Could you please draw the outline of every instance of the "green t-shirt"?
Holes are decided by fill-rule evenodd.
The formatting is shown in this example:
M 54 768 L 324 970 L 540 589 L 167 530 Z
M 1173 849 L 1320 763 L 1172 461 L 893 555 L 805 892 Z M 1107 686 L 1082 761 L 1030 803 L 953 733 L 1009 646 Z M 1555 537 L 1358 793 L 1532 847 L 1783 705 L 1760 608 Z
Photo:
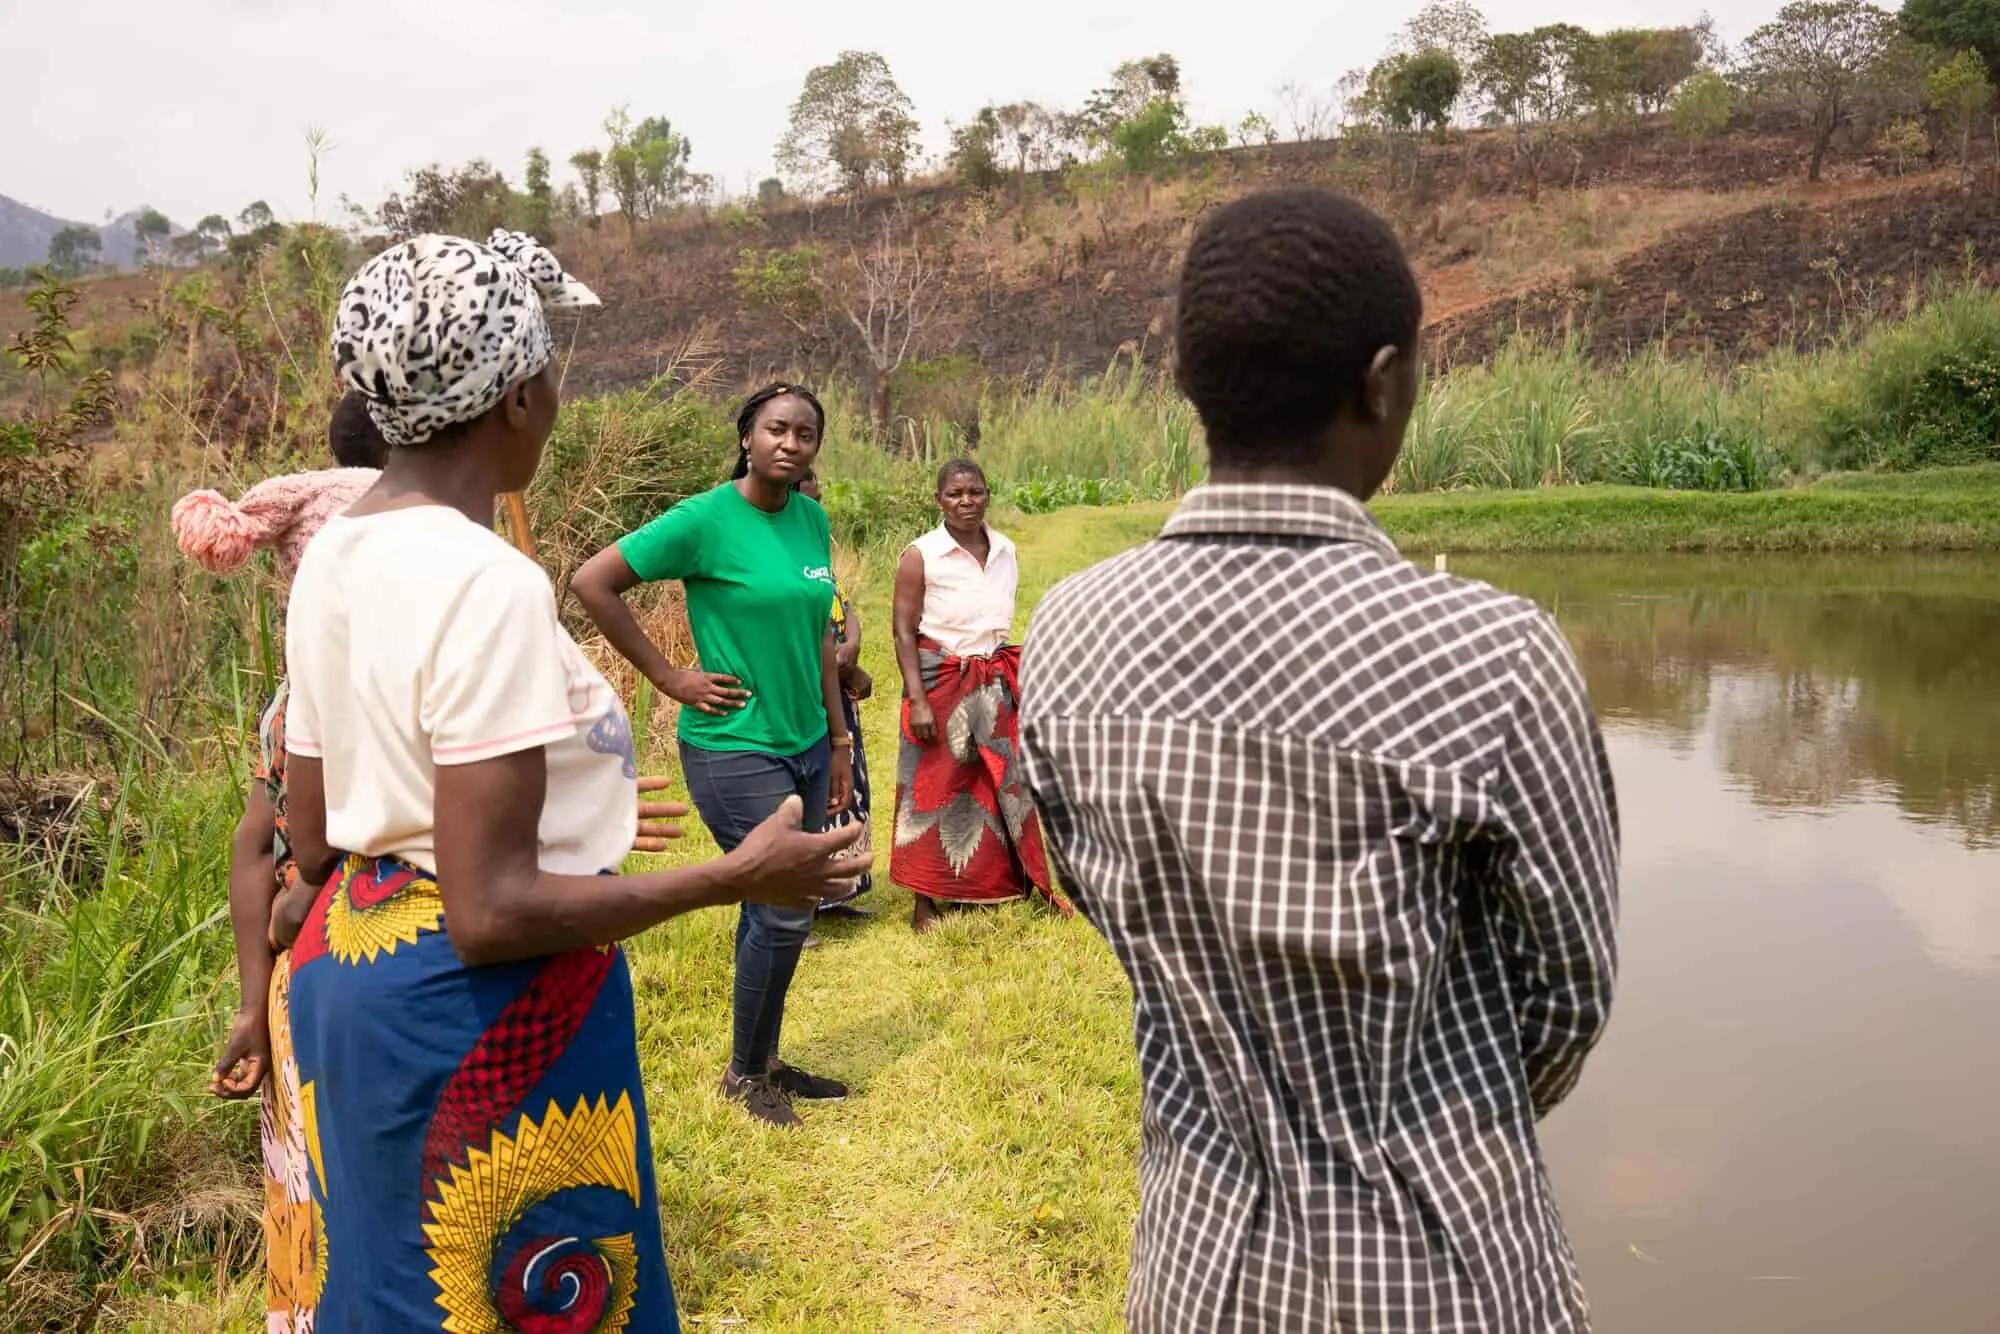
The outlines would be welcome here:
M 679 714 L 679 739 L 698 748 L 720 751 L 752 751 L 789 756 L 808 750 L 829 734 L 821 678 L 821 651 L 832 590 L 830 527 L 824 511 L 813 500 L 793 492 L 782 512 L 768 513 L 749 503 L 731 482 L 684 500 L 646 526 L 620 540 L 618 549 L 634 573 L 644 581 L 678 579 L 684 583 L 690 623 L 702 670 L 736 676 L 751 694 L 744 709 L 717 716 L 686 707 Z

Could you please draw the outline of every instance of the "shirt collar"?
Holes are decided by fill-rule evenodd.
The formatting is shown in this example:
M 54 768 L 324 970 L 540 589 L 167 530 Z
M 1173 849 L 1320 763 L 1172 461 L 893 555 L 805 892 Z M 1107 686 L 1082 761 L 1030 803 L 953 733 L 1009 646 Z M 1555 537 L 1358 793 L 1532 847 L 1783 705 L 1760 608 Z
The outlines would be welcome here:
M 1162 538 L 1226 535 L 1279 535 L 1363 543 L 1393 557 L 1398 554 L 1394 543 L 1362 502 L 1334 487 L 1273 483 L 1269 484 L 1207 484 L 1190 490 L 1162 530 Z
M 928 535 L 938 546 L 940 555 L 949 556 L 956 553 L 976 562 L 977 558 L 963 548 L 945 527 L 941 524 Z M 1004 553 L 1011 553 L 1014 547 L 1012 541 L 989 524 L 986 528 L 989 545 L 989 555 L 986 564 L 989 568 L 994 559 Z

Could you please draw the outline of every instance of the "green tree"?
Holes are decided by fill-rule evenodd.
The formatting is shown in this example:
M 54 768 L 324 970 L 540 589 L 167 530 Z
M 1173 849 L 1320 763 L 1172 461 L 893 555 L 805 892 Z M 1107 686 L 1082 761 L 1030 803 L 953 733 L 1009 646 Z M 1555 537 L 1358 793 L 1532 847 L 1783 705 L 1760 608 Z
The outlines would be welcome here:
M 1916 40 L 1947 51 L 1972 50 L 1978 53 L 1984 63 L 1989 84 L 2000 85 L 2000 0 L 1906 0 L 1899 17 L 1903 30 Z
M 1259 145 L 1270 146 L 1277 142 L 1278 130 L 1271 120 L 1261 112 L 1251 111 L 1242 118 L 1237 127 L 1236 134 L 1239 145 L 1245 148 Z
M 484 159 L 475 159 L 455 169 L 433 164 L 407 172 L 405 190 L 391 193 L 377 209 L 376 222 L 397 241 L 433 232 L 482 239 L 495 229 L 511 225 L 520 211 L 517 197 L 500 172 Z
M 1136 175 L 1162 176 L 1183 153 L 1184 112 L 1179 102 L 1163 96 L 1146 103 L 1138 112 L 1117 123 L 1111 131 L 1111 143 L 1126 169 Z
M 1164 53 L 1122 63 L 1113 70 L 1110 84 L 1092 92 L 1081 110 L 1069 117 L 1065 132 L 1091 149 L 1114 147 L 1113 138 L 1118 125 L 1144 115 L 1151 104 L 1159 100 L 1181 106 L 1181 74 L 1177 59 L 1170 54 Z
M 604 155 L 599 149 L 591 148 L 572 153 L 570 164 L 578 173 L 581 184 L 582 201 L 586 207 L 589 224 L 594 231 L 599 227 L 604 185 Z
M 51 238 L 47 254 L 47 263 L 51 271 L 59 277 L 75 277 L 99 262 L 102 248 L 102 237 L 96 229 L 81 224 L 65 226 Z
M 525 230 L 545 242 L 552 240 L 555 199 L 551 179 L 549 158 L 540 147 L 531 147 L 527 156 L 524 172 L 525 189 L 523 215 Z
M 1861 0 L 1794 0 L 1781 9 L 1775 19 L 1754 31 L 1746 40 L 1742 52 L 1743 77 L 1756 94 L 1796 112 L 1810 127 L 1812 146 L 1808 166 L 1808 181 L 1820 181 L 1825 157 L 1835 134 L 1850 120 L 1872 73 L 1888 53 L 1896 24 L 1890 14 Z
M 1475 82 L 1465 76 L 1476 66 L 1489 38 L 1487 19 L 1478 8 L 1465 0 L 1432 0 L 1408 20 L 1395 40 L 1394 46 L 1399 53 L 1412 56 L 1427 51 L 1440 51 L 1450 55 L 1461 69 L 1461 92 L 1453 111 L 1464 110 L 1474 93 Z
M 1894 176 L 1902 176 L 1912 163 L 1927 156 L 1931 148 L 1929 139 L 1922 125 L 1913 119 L 1894 120 L 1876 137 L 1875 148 L 1890 159 Z
M 69 316 L 81 293 L 45 270 L 35 276 L 36 285 L 22 300 L 31 321 L 5 348 L 6 357 L 37 382 L 32 416 L 25 420 L 0 423 L 0 572 L 4 572 L 11 607 L 21 545 L 38 528 L 56 524 L 79 496 L 85 459 L 84 433 L 108 420 L 114 401 L 109 370 L 99 369 L 80 376 Z
M 172 225 L 165 215 L 150 206 L 143 206 L 133 222 L 135 240 L 134 261 L 141 263 L 158 259 L 164 251 L 165 245 L 172 234 Z
M 970 121 L 951 129 L 950 164 L 961 182 L 974 190 L 991 190 L 1000 186 L 1004 175 L 999 162 L 999 148 L 1003 133 L 995 107 L 983 107 Z
M 628 229 L 628 237 L 635 235 L 644 195 L 643 171 L 638 148 L 632 141 L 629 113 L 624 106 L 613 108 L 603 125 L 611 145 L 603 158 L 606 186 L 618 204 Z
M 793 330 L 796 356 L 807 361 L 829 338 L 829 305 L 818 273 L 822 265 L 822 251 L 814 245 L 790 249 L 742 249 L 731 275 L 738 299 L 746 305 L 766 310 L 777 317 Z
M 1396 60 L 1395 67 L 1388 73 L 1385 92 L 1390 115 L 1399 128 L 1417 127 L 1441 136 L 1460 97 L 1464 84 L 1464 73 L 1458 61 L 1449 51 L 1432 48 Z
M 758 207 L 769 210 L 780 205 L 787 199 L 783 182 L 774 176 L 760 182 L 757 191 Z
M 210 214 L 201 219 L 196 225 L 194 232 L 204 238 L 208 249 L 219 249 L 225 246 L 234 233 L 227 219 L 218 214 Z
M 1630 59 L 1632 91 L 1642 111 L 1653 113 L 1666 107 L 1676 90 L 1699 71 L 1711 39 L 1704 27 L 1698 26 L 1644 30 L 1633 41 Z
M 636 155 L 641 207 L 649 217 L 677 205 L 690 193 L 696 178 L 690 169 L 691 143 L 687 137 L 674 130 L 667 118 L 654 116 L 643 120 L 631 130 L 629 141 Z
M 1516 154 L 1526 170 L 1530 203 L 1538 202 L 1541 168 L 1563 125 L 1577 114 L 1581 93 L 1578 67 L 1588 59 L 1593 44 L 1590 34 L 1571 24 L 1553 24 L 1522 33 L 1497 34 L 1489 38 L 1473 71 L 1475 83 L 1491 103 L 1497 115 L 1512 126 Z
M 1677 88 L 1701 67 L 1706 42 L 1705 29 L 1698 26 L 1660 29 L 1617 29 L 1595 36 L 1580 48 L 1576 71 L 1580 100 L 1599 114 L 1608 117 L 1657 112 L 1666 106 Z
M 855 194 L 877 181 L 899 186 L 906 174 L 918 131 L 911 102 L 895 80 L 886 60 L 879 53 L 847 50 L 832 62 L 810 70 L 792 107 L 788 128 L 775 153 L 781 172 L 811 192 L 824 193 L 825 172 L 832 171 L 840 187 Z
M 1984 59 L 1976 50 L 1968 49 L 1926 75 L 1925 88 L 1927 103 L 1945 129 L 1959 134 L 1961 165 L 1969 161 L 1971 133 L 1980 112 L 1993 101 L 1993 88 Z
M 1734 111 L 1736 94 L 1726 78 L 1713 69 L 1704 69 L 1685 81 L 1672 97 L 1669 108 L 1670 121 L 1676 130 L 1693 141 L 1704 140 L 1722 132 L 1727 126 Z
M 260 200 L 249 205 L 238 215 L 238 224 L 243 230 L 223 241 L 231 261 L 240 264 L 247 264 L 259 253 L 279 240 L 284 230 L 267 204 Z
M 1004 146 L 1012 155 L 1016 172 L 1024 177 L 1031 170 L 1050 170 L 1060 165 L 1060 116 L 1035 102 L 1017 102 L 996 107 L 995 114 L 1002 132 Z

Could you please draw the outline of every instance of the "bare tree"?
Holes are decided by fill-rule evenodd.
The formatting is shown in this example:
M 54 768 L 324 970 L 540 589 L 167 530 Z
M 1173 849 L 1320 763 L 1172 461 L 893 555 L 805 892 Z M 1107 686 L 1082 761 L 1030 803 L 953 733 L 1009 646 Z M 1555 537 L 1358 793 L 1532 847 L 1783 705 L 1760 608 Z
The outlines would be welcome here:
M 883 215 L 875 240 L 864 250 L 851 251 L 838 298 L 843 314 L 858 336 L 875 378 L 873 412 L 878 429 L 888 438 L 892 380 L 937 321 L 944 303 L 945 267 L 923 251 L 900 209 Z
M 1333 110 L 1325 99 L 1293 82 L 1287 82 L 1279 87 L 1277 91 L 1282 113 L 1293 139 L 1298 142 L 1317 141 L 1327 138 L 1334 122 Z

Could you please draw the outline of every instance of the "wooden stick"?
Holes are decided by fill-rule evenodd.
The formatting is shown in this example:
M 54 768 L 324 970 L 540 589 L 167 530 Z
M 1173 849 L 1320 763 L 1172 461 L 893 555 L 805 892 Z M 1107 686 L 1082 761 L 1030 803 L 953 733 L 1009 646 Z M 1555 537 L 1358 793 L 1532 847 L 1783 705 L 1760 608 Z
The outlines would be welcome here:
M 518 549 L 532 560 L 536 558 L 536 549 L 530 526 L 523 492 L 503 493 L 511 536 Z

